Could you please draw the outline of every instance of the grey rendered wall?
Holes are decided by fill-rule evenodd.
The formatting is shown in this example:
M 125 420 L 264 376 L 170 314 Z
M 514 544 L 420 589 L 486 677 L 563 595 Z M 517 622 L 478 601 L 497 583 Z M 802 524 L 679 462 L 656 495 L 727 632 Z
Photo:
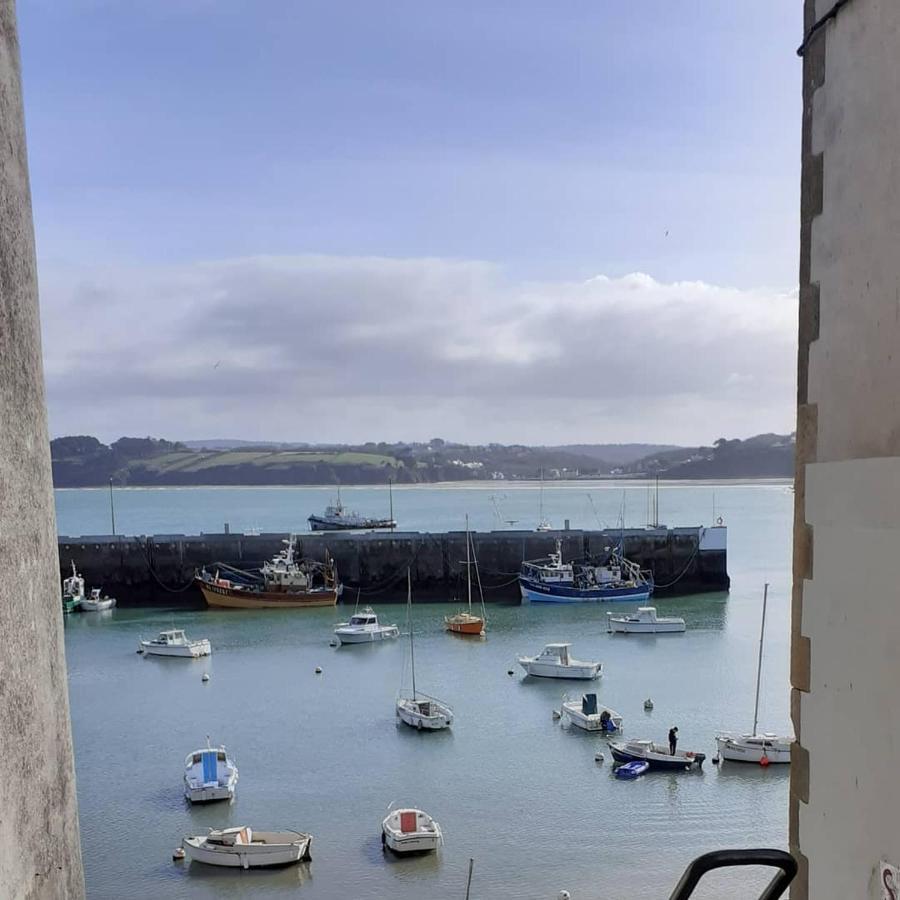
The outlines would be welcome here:
M 0 898 L 79 898 L 84 897 L 58 577 L 58 564 L 42 371 L 33 231 L 24 133 L 15 9 L 13 0 L 0 0 Z

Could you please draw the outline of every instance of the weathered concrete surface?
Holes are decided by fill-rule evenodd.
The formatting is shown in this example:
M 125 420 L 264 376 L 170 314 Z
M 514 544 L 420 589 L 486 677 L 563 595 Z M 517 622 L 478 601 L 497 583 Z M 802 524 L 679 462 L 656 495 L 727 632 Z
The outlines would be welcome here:
M 836 900 L 883 896 L 879 865 L 882 859 L 900 865 L 900 835 L 898 831 L 900 726 L 895 687 L 900 684 L 899 619 L 895 564 L 900 547 L 900 140 L 900 5 L 894 0 L 853 0 L 837 8 L 834 0 L 805 0 L 805 27 L 809 29 L 831 11 L 838 12 L 809 42 L 804 55 L 797 468 L 795 503 L 791 711 L 798 742 L 792 755 L 790 845 L 801 867 L 790 893 L 795 900 Z
M 63 898 L 75 900 L 84 896 L 64 653 L 49 450 L 43 386 L 33 230 L 22 111 L 15 9 L 13 0 L 0 0 L 0 295 L 0 762 L 0 897 L 9 900 L 16 898 Z
M 167 535 L 136 538 L 108 536 L 59 537 L 61 578 L 73 560 L 89 586 L 100 586 L 123 605 L 203 605 L 199 590 L 187 586 L 196 568 L 220 562 L 252 570 L 281 549 L 285 534 L 242 535 L 244 534 Z M 348 591 L 344 600 L 353 600 L 358 587 L 368 603 L 395 602 L 405 597 L 407 566 L 411 571 L 417 601 L 450 601 L 460 594 L 465 580 L 465 533 L 413 533 L 319 533 L 298 535 L 298 551 L 302 556 L 323 560 L 327 551 L 336 561 L 339 574 Z M 724 529 L 664 528 L 653 530 L 625 530 L 625 555 L 653 573 L 660 597 L 729 589 Z M 560 538 L 565 561 L 596 555 L 619 542 L 620 532 L 574 531 L 549 533 L 501 531 L 472 534 L 487 601 L 511 602 L 520 599 L 516 578 L 522 560 L 547 556 Z M 718 540 L 706 540 L 718 549 L 700 547 L 702 535 L 718 532 Z

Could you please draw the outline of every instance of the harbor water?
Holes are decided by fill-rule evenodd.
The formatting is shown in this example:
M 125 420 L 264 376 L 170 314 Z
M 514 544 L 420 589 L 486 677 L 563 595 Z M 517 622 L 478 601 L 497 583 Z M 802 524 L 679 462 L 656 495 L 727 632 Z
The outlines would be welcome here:
M 706 850 L 730 846 L 786 846 L 788 768 L 712 764 L 716 730 L 747 730 L 752 721 L 763 582 L 771 583 L 761 698 L 760 728 L 789 733 L 788 653 L 792 494 L 785 483 L 716 486 L 687 484 L 660 489 L 660 518 L 670 525 L 709 523 L 713 501 L 729 527 L 730 594 L 666 599 L 664 613 L 685 617 L 688 631 L 680 636 L 609 636 L 602 605 L 490 606 L 487 637 L 470 639 L 443 633 L 444 605 L 414 606 L 418 688 L 450 702 L 456 714 L 452 732 L 421 734 L 395 724 L 394 699 L 403 679 L 409 685 L 408 642 L 330 648 L 331 627 L 350 612 L 346 607 L 288 612 L 118 610 L 70 615 L 65 626 L 84 861 L 90 898 L 304 897 L 322 899 L 464 897 L 469 858 L 475 859 L 471 898 L 556 898 L 563 888 L 574 898 L 667 897 L 687 861 Z M 235 529 L 287 530 L 328 501 L 328 489 L 187 489 L 116 492 L 117 524 L 130 533 Z M 664 740 L 671 725 L 679 727 L 680 747 L 708 754 L 701 773 L 649 773 L 633 783 L 615 780 L 605 740 L 553 720 L 565 690 L 576 699 L 585 690 L 596 690 L 601 702 L 625 715 L 625 736 Z M 271 873 L 222 870 L 170 859 L 182 836 L 235 824 L 312 831 L 312 863 Z M 409 487 L 394 492 L 395 512 L 405 528 L 454 529 L 468 510 L 476 528 L 496 527 L 496 486 Z M 191 808 L 181 795 L 184 756 L 205 744 L 207 735 L 233 752 L 241 772 L 235 802 Z M 438 855 L 398 860 L 382 852 L 379 825 L 390 803 L 423 807 L 442 824 L 446 842 Z M 604 661 L 604 677 L 593 683 L 527 679 L 514 659 L 551 641 L 572 641 L 576 657 Z M 595 512 L 614 526 L 623 486 L 592 486 L 593 506 L 580 486 L 544 488 L 545 514 L 596 528 Z M 99 491 L 62 491 L 57 496 L 60 532 L 103 533 L 109 500 Z M 136 654 L 137 640 L 173 626 L 212 641 L 213 657 L 199 660 L 145 658 Z M 537 488 L 503 486 L 505 518 L 536 518 Z M 344 490 L 344 503 L 368 513 L 385 495 L 377 489 Z M 407 628 L 403 604 L 378 606 L 380 620 Z M 635 525 L 644 514 L 645 488 L 630 490 Z M 702 896 L 723 896 L 721 877 Z

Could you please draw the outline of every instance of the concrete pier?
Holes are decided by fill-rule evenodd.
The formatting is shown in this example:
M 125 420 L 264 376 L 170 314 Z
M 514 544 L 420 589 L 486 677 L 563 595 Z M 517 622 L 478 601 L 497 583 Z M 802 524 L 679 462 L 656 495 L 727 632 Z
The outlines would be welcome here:
M 0 0 L 0 205 L 0 761 L 0 898 L 82 898 L 84 893 L 65 664 L 55 519 L 42 368 L 35 254 L 22 105 L 16 16 L 13 0 Z
M 104 536 L 59 537 L 61 577 L 73 560 L 89 586 L 100 586 L 123 605 L 202 606 L 199 591 L 189 585 L 195 570 L 218 562 L 254 570 L 282 548 L 286 533 L 252 535 L 225 533 L 140 537 Z M 335 559 L 345 590 L 344 601 L 355 601 L 357 588 L 366 603 L 396 602 L 405 598 L 407 567 L 412 572 L 414 599 L 421 601 L 451 601 L 465 590 L 465 533 L 374 532 L 362 533 L 306 533 L 297 536 L 299 555 L 323 561 L 327 552 Z M 726 527 L 688 528 L 631 529 L 624 532 L 625 556 L 653 572 L 658 597 L 728 590 Z M 546 556 L 560 539 L 564 561 L 599 555 L 620 541 L 622 532 L 568 530 L 559 532 L 499 531 L 472 534 L 487 602 L 518 602 L 519 594 L 516 578 L 522 561 Z

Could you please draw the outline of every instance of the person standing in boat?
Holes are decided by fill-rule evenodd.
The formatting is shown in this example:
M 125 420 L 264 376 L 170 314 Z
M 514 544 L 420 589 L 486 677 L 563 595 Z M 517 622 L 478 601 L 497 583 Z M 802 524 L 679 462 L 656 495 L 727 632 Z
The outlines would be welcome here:
M 669 751 L 672 756 L 676 755 L 677 745 L 677 736 L 678 730 L 677 726 L 673 726 L 668 733 Z

